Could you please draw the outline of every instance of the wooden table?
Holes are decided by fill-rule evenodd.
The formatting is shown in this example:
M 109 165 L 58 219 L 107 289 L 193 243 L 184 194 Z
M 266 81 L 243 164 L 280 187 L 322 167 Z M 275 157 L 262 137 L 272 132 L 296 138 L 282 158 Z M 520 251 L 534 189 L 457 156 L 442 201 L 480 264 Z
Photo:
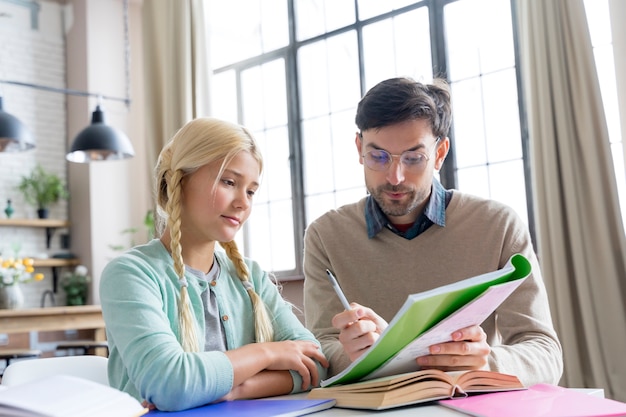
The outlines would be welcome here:
M 106 340 L 105 325 L 100 305 L 87 305 L 85 306 L 68 306 L 26 309 L 4 310 L 0 310 L 0 333 L 21 333 L 45 331 L 54 331 L 94 329 L 94 341 L 102 341 Z M 102 355 L 106 353 L 97 352 Z

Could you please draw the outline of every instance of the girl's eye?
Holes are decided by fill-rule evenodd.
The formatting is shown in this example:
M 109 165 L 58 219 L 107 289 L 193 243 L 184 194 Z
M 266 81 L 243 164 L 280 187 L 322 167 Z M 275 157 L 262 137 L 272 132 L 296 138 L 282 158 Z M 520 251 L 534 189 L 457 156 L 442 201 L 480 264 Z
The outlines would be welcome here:
M 228 179 L 223 179 L 222 181 L 225 185 L 230 186 L 234 186 L 235 184 L 236 183 L 232 180 Z
M 249 190 L 248 193 L 249 196 L 252 197 L 255 195 L 256 191 L 257 190 Z

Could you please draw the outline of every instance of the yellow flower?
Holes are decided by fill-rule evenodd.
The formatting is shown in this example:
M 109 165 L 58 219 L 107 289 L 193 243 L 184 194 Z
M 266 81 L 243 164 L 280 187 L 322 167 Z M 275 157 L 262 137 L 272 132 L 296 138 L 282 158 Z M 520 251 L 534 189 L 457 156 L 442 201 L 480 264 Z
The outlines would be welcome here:
M 40 273 L 34 274 L 35 269 L 34 266 L 34 260 L 31 258 L 10 258 L 4 259 L 0 258 L 0 287 L 11 286 L 20 283 L 27 283 L 33 281 L 40 281 L 44 279 L 44 275 Z

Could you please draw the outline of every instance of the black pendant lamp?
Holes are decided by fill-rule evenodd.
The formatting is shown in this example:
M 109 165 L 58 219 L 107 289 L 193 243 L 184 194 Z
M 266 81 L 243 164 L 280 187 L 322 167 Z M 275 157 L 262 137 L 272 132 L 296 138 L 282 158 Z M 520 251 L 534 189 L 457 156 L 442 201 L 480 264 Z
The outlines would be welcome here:
M 133 157 L 135 152 L 129 139 L 123 132 L 105 124 L 104 112 L 101 109 L 99 104 L 92 115 L 92 124 L 79 133 L 74 140 L 69 152 L 66 156 L 67 161 L 82 163 L 87 163 L 95 161 L 116 160 L 124 159 Z
M 30 133 L 26 128 L 17 118 L 3 110 L 3 99 L 0 95 L 0 152 L 19 152 L 28 150 L 34 148 L 35 144 Z

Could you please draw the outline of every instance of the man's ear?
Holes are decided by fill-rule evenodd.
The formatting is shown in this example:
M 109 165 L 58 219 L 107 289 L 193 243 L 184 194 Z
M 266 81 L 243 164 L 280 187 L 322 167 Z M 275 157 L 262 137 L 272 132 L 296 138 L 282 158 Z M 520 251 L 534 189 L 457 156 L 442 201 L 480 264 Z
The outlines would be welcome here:
M 357 132 L 355 136 L 355 143 L 358 153 L 359 157 L 359 161 L 362 165 L 364 163 L 362 155 L 363 155 L 362 150 L 362 136 L 360 132 Z
M 450 145 L 450 141 L 448 137 L 443 137 L 439 142 L 436 153 L 435 168 L 436 170 L 440 170 L 444 162 L 449 150 Z

